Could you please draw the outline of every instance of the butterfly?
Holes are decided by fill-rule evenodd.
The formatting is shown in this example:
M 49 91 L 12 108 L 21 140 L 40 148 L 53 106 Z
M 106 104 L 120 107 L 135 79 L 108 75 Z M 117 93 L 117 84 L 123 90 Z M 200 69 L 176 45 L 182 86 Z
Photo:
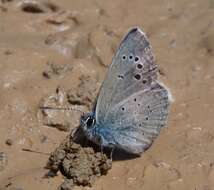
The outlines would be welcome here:
M 80 121 L 80 127 L 87 138 L 88 139 L 102 147 L 118 148 L 132 154 L 140 154 L 150 147 L 155 138 L 159 135 L 161 128 L 165 126 L 169 110 L 169 90 L 157 80 L 158 68 L 155 62 L 149 41 L 144 32 L 140 28 L 136 27 L 131 29 L 123 39 L 113 59 L 99 92 L 93 111 L 89 113 L 82 115 Z

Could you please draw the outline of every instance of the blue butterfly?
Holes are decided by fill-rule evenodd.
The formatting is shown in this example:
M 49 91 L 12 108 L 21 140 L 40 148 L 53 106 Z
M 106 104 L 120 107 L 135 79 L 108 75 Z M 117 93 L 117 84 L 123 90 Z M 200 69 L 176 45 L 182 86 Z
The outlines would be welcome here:
M 157 75 L 158 69 L 156 65 L 149 41 L 145 34 L 138 28 L 132 28 L 122 41 L 114 57 L 110 66 L 106 77 L 102 85 L 93 111 L 82 116 L 80 120 L 80 127 L 87 138 L 102 147 L 118 148 L 124 150 L 129 153 L 135 154 L 139 154 L 143 152 L 151 145 L 153 141 L 160 133 L 160 129 L 166 125 L 166 123 L 169 107 L 169 94 L 167 90 L 157 79 Z

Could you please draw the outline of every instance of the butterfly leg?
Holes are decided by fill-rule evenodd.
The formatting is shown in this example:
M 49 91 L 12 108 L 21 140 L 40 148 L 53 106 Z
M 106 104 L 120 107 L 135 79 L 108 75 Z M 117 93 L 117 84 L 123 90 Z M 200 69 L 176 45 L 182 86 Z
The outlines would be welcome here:
M 111 161 L 113 161 L 113 159 L 112 159 L 113 157 L 113 153 L 115 149 L 114 145 L 111 150 L 110 157 Z
M 103 147 L 104 146 L 100 145 L 100 150 L 102 154 L 103 152 Z
M 104 147 L 103 144 L 102 137 L 100 136 L 99 135 L 98 142 L 99 140 L 100 150 L 102 154 L 103 152 Z

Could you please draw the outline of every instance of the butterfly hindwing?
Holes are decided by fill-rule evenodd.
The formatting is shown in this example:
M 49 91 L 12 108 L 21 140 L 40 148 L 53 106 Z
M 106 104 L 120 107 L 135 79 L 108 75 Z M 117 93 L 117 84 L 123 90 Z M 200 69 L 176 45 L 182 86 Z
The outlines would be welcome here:
M 104 125 L 103 128 L 104 133 L 101 135 L 105 137 L 105 131 L 111 131 L 111 137 L 113 140 L 111 143 L 116 145 L 117 147 L 125 150 L 132 153 L 140 153 L 150 146 L 153 141 L 158 135 L 160 131 L 161 127 L 165 126 L 168 113 L 168 108 L 169 104 L 168 97 L 168 93 L 166 89 L 158 83 L 155 82 L 151 84 L 151 88 L 140 91 L 133 94 L 121 102 L 112 107 L 107 118 L 109 122 Z

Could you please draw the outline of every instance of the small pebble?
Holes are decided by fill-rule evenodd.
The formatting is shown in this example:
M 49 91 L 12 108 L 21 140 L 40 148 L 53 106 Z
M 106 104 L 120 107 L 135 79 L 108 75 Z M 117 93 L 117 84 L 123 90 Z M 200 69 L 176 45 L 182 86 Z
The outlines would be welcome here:
M 6 145 L 11 146 L 13 145 L 13 143 L 12 139 L 7 139 L 5 142 Z
M 40 142 L 43 143 L 47 142 L 48 137 L 45 135 L 41 135 L 40 138 Z

